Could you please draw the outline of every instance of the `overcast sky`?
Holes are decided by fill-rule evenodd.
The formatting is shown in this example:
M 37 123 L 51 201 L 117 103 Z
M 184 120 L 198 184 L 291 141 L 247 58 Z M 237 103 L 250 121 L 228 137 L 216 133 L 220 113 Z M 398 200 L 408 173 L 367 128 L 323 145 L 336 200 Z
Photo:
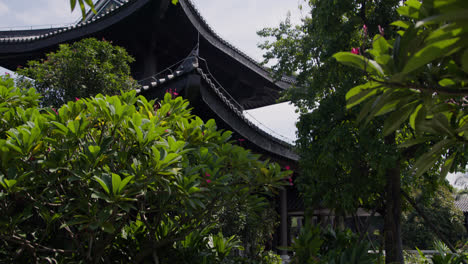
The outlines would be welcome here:
M 298 7 L 304 0 L 192 0 L 204 18 L 219 35 L 244 52 L 258 61 L 262 60 L 262 52 L 256 45 L 264 40 L 257 36 L 256 32 L 265 27 L 274 27 L 284 20 L 289 12 L 291 13 L 291 21 L 298 23 L 305 13 L 300 11 Z M 0 30 L 47 27 L 74 23 L 81 17 L 78 9 L 71 13 L 68 0 L 0 0 Z M 292 106 L 286 103 L 257 110 L 248 111 L 269 128 L 290 139 L 295 139 L 295 123 L 297 117 Z

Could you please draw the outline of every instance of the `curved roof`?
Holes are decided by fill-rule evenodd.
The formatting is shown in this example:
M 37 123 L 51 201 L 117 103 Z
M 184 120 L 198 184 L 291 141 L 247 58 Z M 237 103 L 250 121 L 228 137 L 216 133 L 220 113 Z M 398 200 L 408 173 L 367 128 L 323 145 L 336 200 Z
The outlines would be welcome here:
M 219 48 L 225 52 L 238 60 L 256 72 L 272 82 L 276 82 L 271 76 L 269 71 L 259 63 L 236 47 L 227 41 L 223 39 L 220 35 L 216 33 L 203 17 L 198 10 L 191 0 L 180 0 L 179 4 L 180 3 L 186 14 L 193 24 L 203 37 L 207 40 L 213 45 Z M 280 88 L 287 89 L 293 83 L 291 79 L 287 77 L 283 77 L 281 81 L 276 83 Z
M 92 34 L 112 25 L 130 15 L 150 2 L 152 0 L 121 0 L 112 8 L 104 12 L 88 18 L 84 21 L 71 26 L 55 28 L 30 30 L 10 31 L 0 31 L 0 54 L 5 53 L 12 53 L 27 52 L 41 49 L 57 43 L 66 42 Z M 213 45 L 240 62 L 255 72 L 271 82 L 275 83 L 280 89 L 287 89 L 295 81 L 290 77 L 284 77 L 279 81 L 274 80 L 268 70 L 252 58 L 225 40 L 217 34 L 202 16 L 193 3 L 189 0 L 180 0 L 179 3 L 185 14 L 189 19 L 193 25 L 200 33 L 200 35 Z
M 112 25 L 128 16 L 152 0 L 136 0 L 132 1 L 126 0 L 123 4 L 120 4 L 104 13 L 97 16 L 85 22 L 81 22 L 72 26 L 46 29 L 32 30 L 8 31 L 0 31 L 0 54 L 9 53 L 22 53 L 41 49 L 55 44 L 69 41 L 92 34 Z

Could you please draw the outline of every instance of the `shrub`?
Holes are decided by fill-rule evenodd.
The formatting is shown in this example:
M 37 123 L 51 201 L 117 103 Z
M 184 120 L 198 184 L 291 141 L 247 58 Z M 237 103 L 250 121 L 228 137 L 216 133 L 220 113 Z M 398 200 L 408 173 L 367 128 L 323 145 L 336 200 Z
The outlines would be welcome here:
M 0 83 L 0 158 L 0 262 L 15 263 L 39 262 L 78 263 L 139 263 L 147 261 L 168 263 L 177 257 L 179 263 L 217 263 L 223 261 L 233 249 L 242 249 L 236 233 L 227 237 L 217 233 L 224 220 L 219 211 L 229 212 L 235 206 L 242 205 L 251 216 L 259 216 L 268 206 L 268 197 L 282 184 L 287 172 L 281 172 L 279 165 L 259 160 L 259 156 L 230 142 L 231 132 L 217 130 L 214 120 L 206 122 L 190 114 L 187 100 L 166 94 L 156 112 L 154 101 L 148 101 L 133 91 L 117 96 L 102 96 L 70 102 L 58 109 L 37 107 L 39 96 L 32 90 L 15 88 L 11 79 L 1 78 Z

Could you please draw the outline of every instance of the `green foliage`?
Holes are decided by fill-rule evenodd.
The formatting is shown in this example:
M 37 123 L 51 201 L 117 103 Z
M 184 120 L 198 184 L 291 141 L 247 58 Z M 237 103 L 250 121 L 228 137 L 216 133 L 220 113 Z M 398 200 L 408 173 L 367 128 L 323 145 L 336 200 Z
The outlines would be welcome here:
M 82 14 L 83 19 L 85 18 L 86 12 L 86 5 L 89 6 L 94 13 L 96 13 L 96 11 L 94 7 L 93 1 L 91 0 L 70 0 L 70 4 L 71 10 L 72 11 L 75 9 L 77 1 L 78 1 Z
M 70 44 L 60 44 L 58 51 L 47 54 L 46 60 L 36 61 L 29 61 L 27 67 L 18 69 L 16 73 L 33 79 L 33 81 L 24 77 L 20 79 L 21 86 L 33 86 L 43 97 L 43 105 L 59 107 L 66 102 L 85 97 L 94 96 L 100 93 L 108 95 L 114 95 L 124 91 L 130 90 L 137 85 L 130 75 L 130 68 L 129 64 L 135 60 L 121 47 L 114 46 L 109 42 L 89 38 Z
M 447 187 L 440 187 L 433 196 L 422 199 L 418 202 L 419 206 L 432 223 L 437 223 L 438 230 L 448 239 L 451 244 L 455 245 L 457 242 L 467 238 L 467 232 L 464 226 L 464 215 L 455 205 L 453 195 L 448 189 Z M 423 249 L 431 249 L 435 242 L 439 239 L 428 226 L 428 224 L 414 211 L 408 211 L 403 214 L 402 221 L 402 232 L 403 244 L 405 248 L 410 249 L 418 248 Z
M 382 125 L 381 121 L 375 121 L 372 125 L 359 130 L 353 122 L 358 118 L 358 111 L 350 112 L 346 110 L 345 93 L 353 87 L 366 81 L 360 71 L 337 63 L 331 56 L 340 50 L 350 50 L 364 41 L 369 33 L 378 32 L 378 25 L 385 27 L 397 17 L 396 8 L 400 1 L 308 1 L 311 8 L 311 16 L 305 18 L 299 26 L 293 26 L 288 19 L 276 28 L 267 28 L 258 33 L 271 39 L 260 46 L 266 50 L 265 63 L 274 58 L 279 61 L 272 68 L 277 77 L 284 75 L 295 75 L 297 81 L 296 85 L 288 90 L 284 97 L 300 108 L 301 114 L 297 125 L 298 131 L 297 150 L 300 155 L 301 174 L 298 178 L 297 185 L 310 209 L 321 207 L 334 209 L 338 215 L 346 212 L 353 213 L 360 207 L 382 209 L 384 200 L 385 170 L 392 167 L 401 156 L 395 144 L 384 144 L 384 138 L 380 132 Z M 363 25 L 367 26 L 366 34 L 362 29 Z
M 301 231 L 298 237 L 294 241 L 292 248 L 295 254 L 291 263 L 313 263 L 352 264 L 371 264 L 376 262 L 378 256 L 368 253 L 370 248 L 368 243 L 364 241 L 359 241 L 357 236 L 348 229 L 343 231 L 336 231 L 329 227 L 327 228 L 322 228 L 319 226 L 305 226 Z
M 405 1 L 413 7 L 399 7 L 403 1 L 308 1 L 311 8 L 311 16 L 304 19 L 300 25 L 295 27 L 287 20 L 275 28 L 264 29 L 258 34 L 271 39 L 260 46 L 267 50 L 265 63 L 274 58 L 279 62 L 271 67 L 278 78 L 285 74 L 295 76 L 297 80 L 295 86 L 287 91 L 284 98 L 292 101 L 301 111 L 296 145 L 300 156 L 301 174 L 295 182 L 302 193 L 309 210 L 316 208 L 331 208 L 337 216 L 355 212 L 359 207 L 374 211 L 385 217 L 384 234 L 386 238 L 385 249 L 399 248 L 399 231 L 393 223 L 399 221 L 399 211 L 406 205 L 399 202 L 400 188 L 410 193 L 415 190 L 425 190 L 430 197 L 444 180 L 436 168 L 424 170 L 425 174 L 412 172 L 412 168 L 426 166 L 427 162 L 416 161 L 416 157 L 424 155 L 434 163 L 441 164 L 441 156 L 435 153 L 450 145 L 452 149 L 463 147 L 453 145 L 454 141 L 445 141 L 433 147 L 434 141 L 426 141 L 418 148 L 410 146 L 403 148 L 403 142 L 408 143 L 415 133 L 410 124 L 401 123 L 408 119 L 415 123 L 419 122 L 418 116 L 411 114 L 412 109 L 422 109 L 417 103 L 391 104 L 380 107 L 384 95 L 381 91 L 383 84 L 369 79 L 384 79 L 387 72 L 394 70 L 393 61 L 400 56 L 392 51 L 394 45 L 416 47 L 418 43 L 404 43 L 412 41 L 410 36 L 400 43 L 388 41 L 402 33 L 389 26 L 394 20 L 398 26 L 410 27 L 409 17 L 401 21 L 397 11 L 405 10 L 412 16 L 416 15 L 418 1 Z M 398 252 L 388 251 L 386 262 L 400 261 L 401 256 Z M 394 90 L 399 92 L 385 98 L 392 102 L 407 95 L 404 91 Z M 418 63 L 412 60 L 411 67 L 415 67 Z M 394 111 L 387 119 L 382 116 Z M 426 58 L 431 57 L 425 53 L 419 56 Z M 400 50 L 402 55 L 410 52 Z M 417 79 L 424 81 L 424 75 Z M 368 38 L 375 35 L 374 39 Z M 360 55 L 365 52 L 365 57 Z
M 292 249 L 294 253 L 294 257 L 292 261 L 294 263 L 313 263 L 318 261 L 318 257 L 320 250 L 320 248 L 324 241 L 320 236 L 320 227 L 315 227 L 306 226 L 301 229 L 299 236 L 295 238 L 292 244 Z
M 97 96 L 92 98 L 69 102 L 56 111 L 50 108 L 37 108 L 39 95 L 32 90 L 14 88 L 10 79 L 2 78 L 0 82 L 0 104 L 4 112 L 0 137 L 0 209 L 0 262 L 12 263 L 45 262 L 72 263 L 143 263 L 147 261 L 165 263 L 224 263 L 233 249 L 242 249 L 237 233 L 224 236 L 218 233 L 226 216 L 219 212 L 230 210 L 239 205 L 246 209 L 251 218 L 259 217 L 269 205 L 267 200 L 283 183 L 287 173 L 281 171 L 279 165 L 259 160 L 259 156 L 229 142 L 231 132 L 217 130 L 214 120 L 205 122 L 189 113 L 188 102 L 179 97 L 174 99 L 167 93 L 158 110 L 154 110 L 154 101 L 148 101 L 133 91 L 124 93 L 120 96 Z
M 438 241 L 434 241 L 434 247 L 437 251 L 437 254 L 432 255 L 430 259 L 428 258 L 418 249 L 418 251 L 420 258 L 423 262 L 420 263 L 446 264 L 458 264 L 465 263 L 468 259 L 468 254 L 465 247 L 460 249 L 455 253 L 451 252 L 447 246 L 443 242 L 436 240 Z M 465 243 L 464 247 L 468 246 Z
M 444 1 L 440 0 L 426 0 L 421 2 L 415 1 L 408 1 L 397 10 L 405 21 L 399 20 L 391 24 L 400 28 L 395 38 L 386 38 L 380 35 L 374 37 L 371 48 L 367 49 L 363 55 L 357 55 L 346 52 L 335 53 L 334 57 L 340 62 L 366 71 L 367 83 L 350 89 L 347 95 L 348 108 L 363 103 L 360 114 L 364 123 L 368 123 L 375 117 L 387 114 L 383 130 L 384 135 L 388 135 L 409 124 L 414 133 L 400 146 L 405 148 L 427 142 L 433 143 L 432 148 L 418 159 L 414 166 L 417 176 L 426 172 L 434 166 L 442 168 L 441 177 L 445 176 L 456 164 L 465 164 L 465 143 L 468 138 L 466 122 L 467 118 L 466 103 L 468 72 L 468 29 L 467 22 L 468 2 L 461 0 Z M 441 156 L 446 156 L 443 163 L 438 162 Z

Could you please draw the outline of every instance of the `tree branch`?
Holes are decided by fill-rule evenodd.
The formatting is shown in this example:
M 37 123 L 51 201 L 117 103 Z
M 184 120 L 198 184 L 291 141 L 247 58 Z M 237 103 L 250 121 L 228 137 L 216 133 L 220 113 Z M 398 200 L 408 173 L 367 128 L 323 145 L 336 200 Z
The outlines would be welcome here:
M 76 251 L 70 250 L 66 250 L 60 249 L 50 248 L 22 238 L 15 235 L 10 236 L 6 236 L 0 235 L 0 238 L 9 241 L 19 244 L 31 249 L 34 249 L 35 251 L 44 252 L 58 253 L 65 254 L 72 254 Z

